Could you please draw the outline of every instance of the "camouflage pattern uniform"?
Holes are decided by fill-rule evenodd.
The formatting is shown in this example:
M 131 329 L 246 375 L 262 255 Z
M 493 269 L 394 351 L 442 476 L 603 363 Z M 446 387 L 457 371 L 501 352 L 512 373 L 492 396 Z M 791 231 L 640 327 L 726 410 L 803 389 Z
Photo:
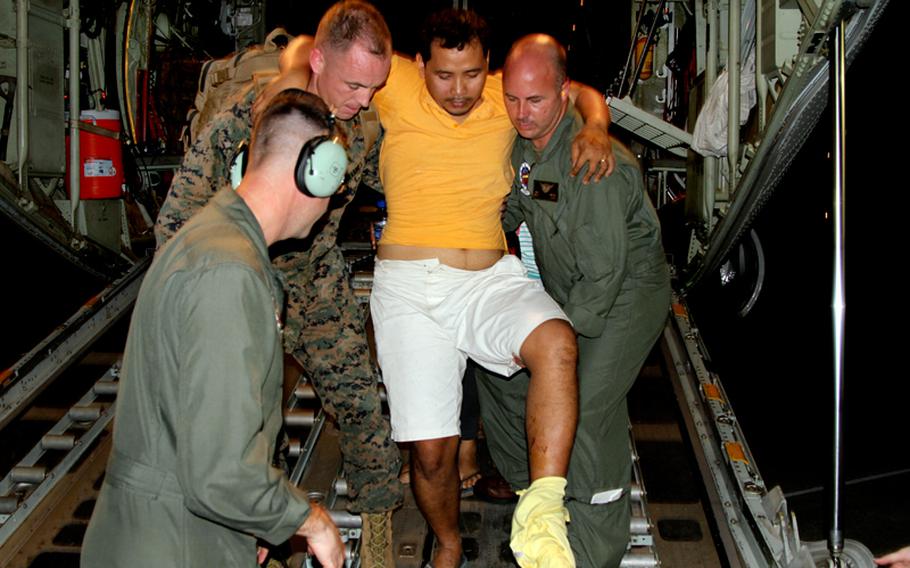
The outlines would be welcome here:
M 404 493 L 397 477 L 400 467 L 400 452 L 391 440 L 389 422 L 382 416 L 380 400 L 367 346 L 363 314 L 354 297 L 342 254 L 336 242 L 339 221 L 360 182 L 379 189 L 378 156 L 382 136 L 366 151 L 360 115 L 353 119 L 336 123 L 347 137 L 349 162 L 345 192 L 332 198 L 329 215 L 314 227 L 310 237 L 303 241 L 284 242 L 282 252 L 272 260 L 285 277 L 287 288 L 287 314 L 284 336 L 285 350 L 295 356 L 311 379 L 325 409 L 339 425 L 351 511 L 372 513 L 391 510 L 401 504 Z M 257 91 L 252 87 L 242 92 L 203 129 L 176 173 L 158 217 L 155 232 L 159 248 L 230 179 L 229 169 L 240 142 L 249 140 L 251 129 L 251 109 Z

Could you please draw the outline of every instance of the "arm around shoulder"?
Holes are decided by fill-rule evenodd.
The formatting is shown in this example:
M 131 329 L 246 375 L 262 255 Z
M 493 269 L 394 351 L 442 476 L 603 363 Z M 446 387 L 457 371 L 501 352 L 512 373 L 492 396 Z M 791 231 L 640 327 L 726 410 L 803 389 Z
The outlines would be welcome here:
M 584 184 L 598 181 L 603 177 L 611 174 L 615 166 L 608 130 L 611 120 L 610 110 L 601 94 L 591 87 L 572 80 L 569 90 L 569 98 L 585 122 L 585 126 L 578 134 L 573 142 L 572 151 L 572 176 L 577 175 L 584 165 L 588 164 L 588 170 L 583 179 Z

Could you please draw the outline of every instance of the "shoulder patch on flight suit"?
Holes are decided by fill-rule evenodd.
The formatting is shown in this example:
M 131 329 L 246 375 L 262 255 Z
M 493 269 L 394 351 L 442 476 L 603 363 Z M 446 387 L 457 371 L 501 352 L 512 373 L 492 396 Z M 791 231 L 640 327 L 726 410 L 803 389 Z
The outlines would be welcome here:
M 531 166 L 528 162 L 522 162 L 518 172 L 518 176 L 520 185 L 519 189 L 522 194 L 526 196 L 530 196 L 531 194 L 528 188 L 529 180 L 530 176 Z
M 542 180 L 538 179 L 534 181 L 532 195 L 532 199 L 541 200 L 554 202 L 558 202 L 559 187 L 559 183 Z

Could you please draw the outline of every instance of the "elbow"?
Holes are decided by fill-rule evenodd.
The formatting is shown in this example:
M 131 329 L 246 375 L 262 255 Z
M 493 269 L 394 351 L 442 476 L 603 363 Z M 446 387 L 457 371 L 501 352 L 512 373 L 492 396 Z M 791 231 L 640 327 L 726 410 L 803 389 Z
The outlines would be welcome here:
M 216 483 L 212 483 L 207 476 L 191 475 L 179 475 L 178 478 L 183 494 L 185 506 L 189 511 L 198 516 L 211 519 L 221 517 L 220 506 L 229 502 L 230 492 L 225 491 Z

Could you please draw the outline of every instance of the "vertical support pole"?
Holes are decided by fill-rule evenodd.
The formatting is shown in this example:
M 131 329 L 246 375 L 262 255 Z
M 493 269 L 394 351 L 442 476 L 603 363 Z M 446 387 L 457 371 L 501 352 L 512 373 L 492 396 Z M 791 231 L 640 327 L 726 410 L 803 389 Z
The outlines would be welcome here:
M 69 99 L 70 169 L 69 174 L 71 226 L 79 233 L 78 220 L 78 210 L 80 203 L 80 173 L 82 169 L 80 150 L 79 122 L 80 118 L 80 32 L 80 13 L 79 0 L 71 0 L 69 9 L 68 28 L 69 50 Z
M 755 77 L 757 93 L 758 109 L 759 131 L 763 133 L 766 127 L 766 109 L 767 85 L 764 78 L 763 70 L 764 62 L 762 44 L 764 30 L 763 29 L 763 0 L 756 0 L 756 24 L 755 28 L 756 32 L 755 43 Z
M 845 295 L 845 176 L 846 172 L 845 157 L 845 104 L 846 78 L 844 21 L 840 21 L 833 31 L 830 67 L 832 71 L 831 84 L 832 88 L 834 195 L 834 288 L 832 304 L 834 338 L 834 366 L 835 374 L 833 462 L 831 525 L 828 537 L 828 546 L 834 566 L 841 566 L 841 555 L 844 545 L 843 531 L 841 525 L 841 500 L 843 484 L 842 472 L 843 454 L 842 423 L 844 376 L 844 327 L 846 306 Z
M 16 81 L 17 89 L 16 102 L 17 106 L 18 166 L 18 179 L 21 190 L 27 189 L 28 177 L 27 164 L 29 156 L 29 113 L 30 99 L 29 95 L 30 73 L 28 62 L 28 46 L 29 42 L 28 25 L 28 0 L 17 0 L 17 56 Z
M 741 23 L 741 0 L 729 0 L 728 37 L 728 56 L 727 60 L 728 84 L 728 132 L 727 157 L 729 173 L 729 186 L 732 192 L 736 185 L 737 178 L 740 126 L 740 97 L 741 71 L 740 67 L 741 49 L 740 27 Z
M 695 10 L 696 44 L 695 54 L 696 60 L 696 75 L 706 71 L 706 56 L 708 52 L 707 37 L 707 24 L 705 0 L 695 0 Z
M 708 32 L 708 51 L 705 74 L 706 90 L 712 87 L 717 78 L 717 73 L 719 32 L 718 31 L 719 24 L 717 0 L 707 0 L 706 5 L 706 16 Z
M 706 7 L 706 16 L 708 31 L 708 49 L 705 76 L 705 94 L 713 86 L 717 78 L 719 27 L 718 9 L 717 0 L 707 0 Z M 713 214 L 717 193 L 719 189 L 719 159 L 712 157 L 704 157 L 704 170 L 705 180 L 704 184 L 706 219 L 709 231 L 713 228 Z

